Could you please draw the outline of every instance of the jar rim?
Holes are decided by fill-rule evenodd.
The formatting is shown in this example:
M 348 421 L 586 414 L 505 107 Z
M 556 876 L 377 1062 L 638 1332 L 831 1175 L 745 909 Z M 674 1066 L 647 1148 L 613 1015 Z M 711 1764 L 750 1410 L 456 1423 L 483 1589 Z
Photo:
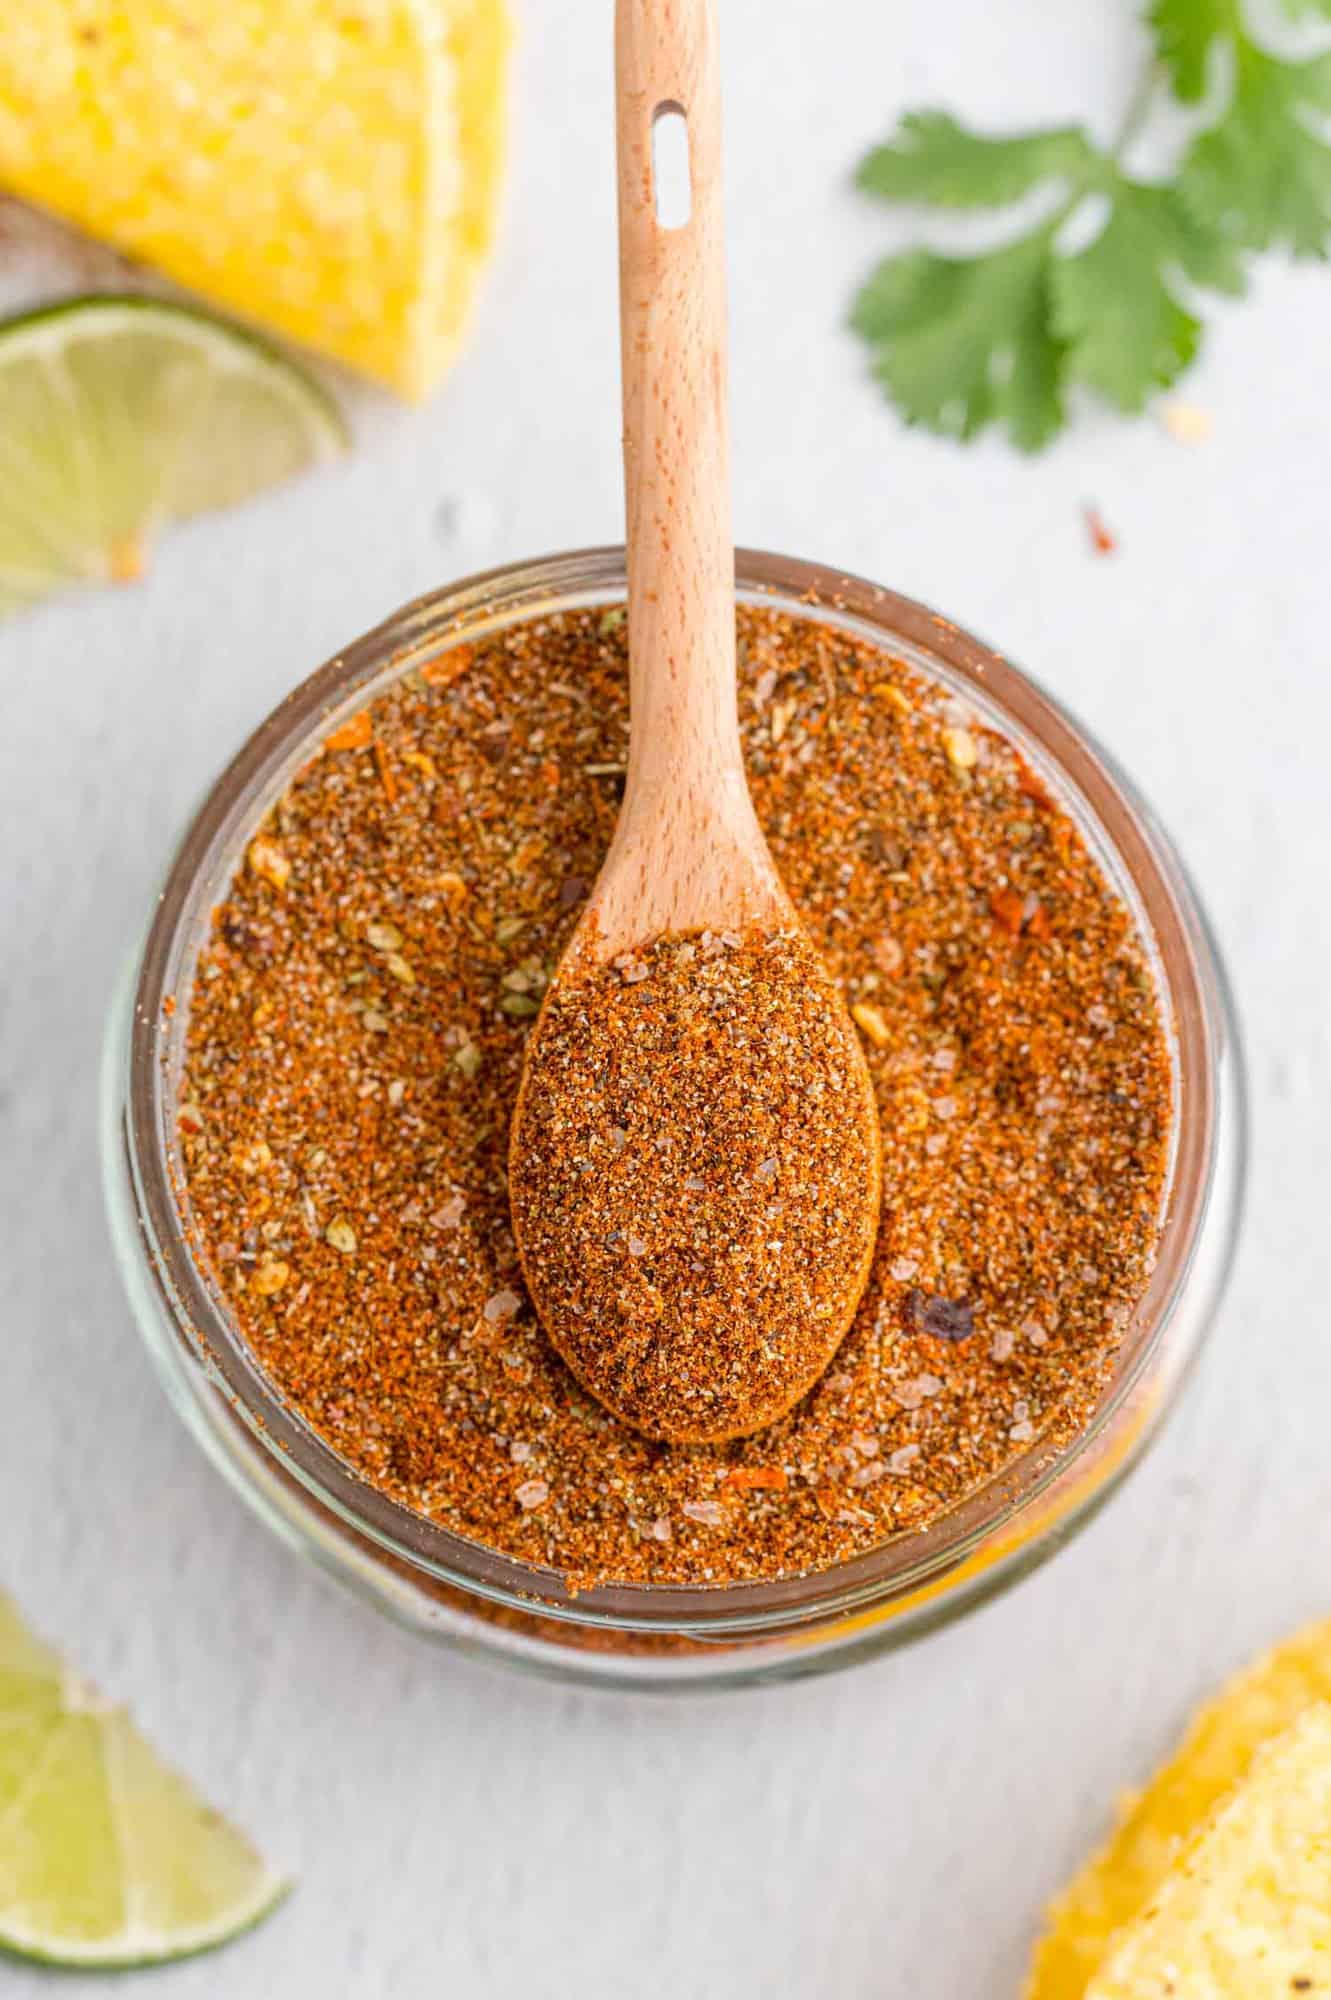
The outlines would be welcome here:
M 191 1251 L 180 1207 L 174 1111 L 188 1004 L 164 1009 L 167 996 L 188 997 L 195 954 L 246 836 L 291 769 L 378 688 L 442 647 L 567 609 L 622 600 L 626 590 L 624 549 L 611 545 L 495 568 L 412 601 L 301 682 L 254 731 L 208 792 L 175 852 L 148 928 L 133 995 L 123 1131 L 136 1213 L 156 1289 L 177 1334 L 260 1446 L 320 1504 L 414 1572 L 513 1610 L 584 1626 L 720 1640 L 844 1616 L 896 1599 L 916 1600 L 996 1541 L 1020 1543 L 1020 1522 L 1054 1483 L 1083 1465 L 1094 1489 L 1095 1448 L 1149 1367 L 1182 1294 L 1212 1193 L 1217 1152 L 1217 1074 L 1229 1022 L 1222 980 L 1197 902 L 1168 841 L 1124 775 L 1076 722 L 1027 676 L 968 632 L 918 603 L 856 576 L 808 561 L 743 549 L 736 551 L 737 598 L 841 627 L 898 655 L 992 714 L 1072 812 L 1133 913 L 1154 961 L 1174 1064 L 1174 1134 L 1155 1268 L 1127 1329 L 1108 1385 L 1087 1425 L 1062 1446 L 1037 1441 L 999 1474 L 929 1524 L 841 1563 L 783 1578 L 701 1586 L 620 1582 L 571 1591 L 555 1569 L 526 1563 L 462 1537 L 393 1500 L 365 1480 L 292 1410 L 257 1365 Z

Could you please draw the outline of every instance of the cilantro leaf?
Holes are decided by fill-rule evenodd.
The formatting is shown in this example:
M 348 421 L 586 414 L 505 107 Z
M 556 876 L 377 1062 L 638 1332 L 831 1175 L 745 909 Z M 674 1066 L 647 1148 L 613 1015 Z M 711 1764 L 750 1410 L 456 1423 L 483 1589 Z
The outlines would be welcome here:
M 1277 56 L 1253 40 L 1245 22 L 1249 0 L 1143 0 L 1145 23 L 1155 38 L 1158 78 L 1181 104 L 1203 105 L 1213 78 L 1228 80 L 1227 100 L 1189 145 L 1172 180 L 1153 185 L 1130 176 L 1122 161 L 1150 98 L 1150 73 L 1115 147 L 1102 151 L 1076 126 L 1053 126 L 1009 137 L 980 136 L 941 110 L 913 112 L 860 164 L 858 186 L 883 200 L 978 210 L 999 208 L 1043 189 L 1059 195 L 1043 224 L 1013 242 L 969 259 L 913 250 L 886 259 L 863 287 L 852 320 L 870 347 L 874 374 L 906 420 L 964 440 L 997 423 L 1024 449 L 1038 450 L 1063 426 L 1067 389 L 1084 386 L 1126 412 L 1140 411 L 1154 392 L 1172 386 L 1198 353 L 1203 331 L 1195 292 L 1243 293 L 1250 253 L 1280 245 L 1299 255 L 1331 256 L 1331 51 L 1307 60 Z M 1105 198 L 1106 217 L 1096 237 L 1075 255 L 1062 253 L 1062 231 L 1091 195 Z M 1289 21 L 1331 20 L 1331 0 L 1277 0 Z
M 1147 26 L 1153 31 L 1160 56 L 1170 75 L 1175 93 L 1185 103 L 1197 103 L 1205 95 L 1210 51 L 1218 36 L 1233 37 L 1242 28 L 1238 0 L 1152 0 L 1146 15 Z
M 1195 286 L 1233 297 L 1241 297 L 1247 290 L 1248 276 L 1241 248 L 1221 231 L 1201 220 L 1186 203 L 1177 187 L 1163 186 L 1149 188 L 1136 184 L 1131 198 L 1150 208 L 1149 222 L 1159 240 L 1163 256 Z
M 873 273 L 855 302 L 852 323 L 870 344 L 874 372 L 908 422 L 967 440 L 993 422 L 1003 423 L 1018 448 L 1035 451 L 1050 440 L 1064 422 L 1060 345 L 1053 329 L 1049 277 L 1053 227 L 1048 225 L 1004 248 L 972 259 L 944 257 L 918 249 L 887 258 Z
M 1313 122 L 1331 112 L 1331 55 L 1287 63 L 1267 54 L 1245 39 L 1236 44 L 1236 72 L 1230 106 L 1217 123 L 1197 137 L 1184 161 L 1179 182 L 1182 198 L 1198 221 L 1226 234 L 1237 246 L 1259 250 L 1283 244 L 1299 256 L 1325 257 L 1331 247 L 1331 147 L 1317 133 Z
M 1170 387 L 1197 355 L 1202 323 L 1178 301 L 1170 281 L 1179 257 L 1171 210 L 1176 199 L 1168 190 L 1122 182 L 1105 226 L 1087 249 L 1056 264 L 1052 280 L 1056 331 L 1068 347 L 1067 372 L 1130 414 L 1141 410 L 1153 392 Z
M 897 202 L 929 202 L 939 206 L 984 209 L 1006 206 L 1050 180 L 1085 181 L 1094 171 L 1098 156 L 1080 128 L 1073 126 L 1050 128 L 1015 137 L 986 137 L 967 130 L 946 112 L 926 110 L 906 115 L 891 139 L 865 156 L 856 175 L 857 184 L 863 191 Z

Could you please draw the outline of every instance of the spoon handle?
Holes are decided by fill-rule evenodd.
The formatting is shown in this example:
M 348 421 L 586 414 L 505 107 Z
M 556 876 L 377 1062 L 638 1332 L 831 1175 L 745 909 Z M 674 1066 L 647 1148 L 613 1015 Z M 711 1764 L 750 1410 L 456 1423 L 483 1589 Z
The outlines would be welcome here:
M 751 816 L 740 753 L 735 677 L 734 560 L 730 511 L 720 84 L 715 0 L 617 0 L 616 55 L 622 374 L 629 595 L 631 743 L 622 825 L 684 821 L 677 831 L 717 830 L 717 816 L 743 827 Z M 682 113 L 688 130 L 688 215 L 673 228 L 661 219 L 653 128 L 671 113 Z

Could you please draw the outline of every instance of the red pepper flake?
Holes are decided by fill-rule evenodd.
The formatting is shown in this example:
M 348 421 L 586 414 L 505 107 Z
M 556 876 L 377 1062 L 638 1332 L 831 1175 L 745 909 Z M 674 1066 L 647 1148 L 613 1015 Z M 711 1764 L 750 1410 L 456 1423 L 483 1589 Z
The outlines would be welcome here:
M 373 741 L 373 728 L 369 711 L 360 712 L 334 731 L 325 740 L 325 748 L 334 751 L 358 749 L 367 747 Z
M 1094 553 L 1100 556 L 1107 556 L 1115 553 L 1118 546 L 1117 539 L 1109 529 L 1095 506 L 1088 504 L 1083 507 L 1084 522 Z
M 380 739 L 373 739 L 373 751 L 383 789 L 389 804 L 394 805 L 397 799 L 397 785 L 386 746 Z
M 783 1467 L 751 1467 L 737 1466 L 728 1470 L 723 1479 L 723 1485 L 740 1490 L 760 1490 L 785 1491 L 788 1484 L 787 1475 Z
M 1045 785 L 1024 759 L 1018 756 L 1018 774 L 1017 787 L 1021 795 L 1027 798 L 1043 811 L 1055 811 L 1056 802 Z
M 459 679 L 471 666 L 473 659 L 473 649 L 469 646 L 457 646 L 423 665 L 419 670 L 421 679 L 433 688 L 447 688 Z
M 989 900 L 991 913 L 996 924 L 1013 938 L 1023 935 L 1046 940 L 1051 934 L 1049 917 L 1039 898 L 1032 894 L 1024 896 L 1009 886 L 992 893 Z
M 162 1012 L 168 1019 L 172 1017 L 176 1010 L 176 1000 L 174 994 L 168 994 L 163 997 L 162 1004 Z

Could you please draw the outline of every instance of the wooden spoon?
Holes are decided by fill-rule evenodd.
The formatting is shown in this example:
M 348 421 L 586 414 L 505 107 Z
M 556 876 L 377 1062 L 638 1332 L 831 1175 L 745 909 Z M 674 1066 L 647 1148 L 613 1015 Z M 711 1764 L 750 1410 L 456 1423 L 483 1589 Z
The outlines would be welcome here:
M 855 1028 L 804 937 L 755 815 L 743 767 L 736 688 L 734 561 L 730 522 L 720 89 L 714 0 L 617 0 L 616 43 L 623 414 L 627 528 L 631 731 L 625 795 L 612 845 L 529 1041 L 511 1140 L 510 1183 L 515 1231 L 529 1292 L 555 1345 L 584 1384 L 625 1419 L 654 1435 L 697 1439 L 741 1435 L 784 1413 L 821 1373 L 849 1325 L 868 1276 L 880 1199 L 879 1147 L 873 1094 Z M 613 962 L 664 936 L 698 933 L 740 938 L 762 933 L 796 935 L 811 964 L 805 1008 L 826 1016 L 824 1042 L 834 1047 L 847 1161 L 859 1161 L 840 1234 L 848 1258 L 818 1309 L 819 1323 L 788 1342 L 789 1359 L 758 1341 L 752 1362 L 727 1352 L 724 1384 L 694 1382 L 686 1411 L 667 1410 L 662 1397 L 635 1393 L 633 1376 L 669 1385 L 674 1345 L 695 1379 L 701 1367 L 697 1328 L 678 1324 L 667 1296 L 634 1343 L 633 1367 L 623 1366 L 594 1296 L 570 1312 L 566 1284 L 552 1282 L 551 1261 L 577 1262 L 567 1234 L 582 1225 L 561 1202 L 547 1153 L 536 1157 L 534 1101 L 558 1082 L 549 1076 L 551 1003 L 575 986 L 594 1005 L 596 978 Z M 656 121 L 680 113 L 687 122 L 690 206 L 679 227 L 662 223 L 653 154 Z M 570 1115 L 545 1105 L 551 1119 L 571 1133 Z M 733 1311 L 743 1317 L 748 1302 L 737 1292 Z

